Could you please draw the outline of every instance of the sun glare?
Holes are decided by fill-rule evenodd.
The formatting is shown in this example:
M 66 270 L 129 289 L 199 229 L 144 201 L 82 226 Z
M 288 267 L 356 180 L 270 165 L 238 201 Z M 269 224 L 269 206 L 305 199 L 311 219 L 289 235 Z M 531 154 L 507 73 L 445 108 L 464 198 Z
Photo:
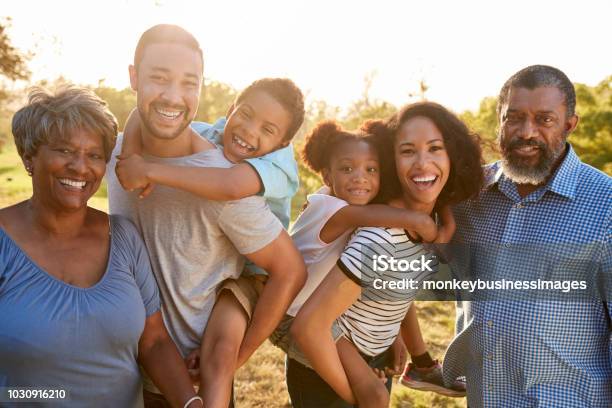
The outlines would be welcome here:
M 34 80 L 51 79 L 61 75 L 74 82 L 95 84 L 102 80 L 117 88 L 128 87 L 127 65 L 131 62 L 138 37 L 148 27 L 161 21 L 180 24 L 197 36 L 205 53 L 205 76 L 241 88 L 257 78 L 267 76 L 288 76 L 307 91 L 309 99 L 321 99 L 343 108 L 363 94 L 366 75 L 372 78 L 369 96 L 399 104 L 419 96 L 420 80 L 428 86 L 426 97 L 458 110 L 476 108 L 483 97 L 496 94 L 504 78 L 527 64 L 543 63 L 558 66 L 577 82 L 595 84 L 611 73 L 612 54 L 601 51 L 608 48 L 612 32 L 605 16 L 612 15 L 612 2 L 582 1 L 579 8 L 562 8 L 554 1 L 517 1 L 509 9 L 497 2 L 401 2 L 386 0 L 377 2 L 315 1 L 274 2 L 270 0 L 254 2 L 141 1 L 127 0 L 76 2 L 63 0 L 54 2 L 21 1 L 3 4 L 3 12 L 12 18 L 11 36 L 15 46 L 36 53 L 30 64 Z

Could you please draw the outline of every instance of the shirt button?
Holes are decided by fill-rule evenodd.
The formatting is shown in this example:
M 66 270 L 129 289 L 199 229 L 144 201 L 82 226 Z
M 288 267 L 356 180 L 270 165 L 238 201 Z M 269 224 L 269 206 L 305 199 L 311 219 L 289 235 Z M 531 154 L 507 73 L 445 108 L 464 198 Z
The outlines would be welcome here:
M 492 391 L 493 389 L 493 385 L 488 385 L 488 387 L 487 387 L 489 391 Z
M 491 320 L 487 321 L 487 325 L 488 327 L 492 327 L 493 326 L 493 322 L 494 321 Z
M 488 355 L 487 353 L 487 358 L 488 360 L 492 360 L 494 359 L 494 355 L 493 353 L 489 353 Z
M 520 203 L 517 203 L 515 207 L 518 209 L 520 209 L 524 207 L 524 204 Z

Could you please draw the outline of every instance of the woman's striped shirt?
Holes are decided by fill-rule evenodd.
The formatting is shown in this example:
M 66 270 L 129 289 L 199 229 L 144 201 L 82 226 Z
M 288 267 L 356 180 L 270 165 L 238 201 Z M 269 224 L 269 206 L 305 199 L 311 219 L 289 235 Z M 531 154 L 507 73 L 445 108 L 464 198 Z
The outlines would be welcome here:
M 408 286 L 404 289 L 388 289 L 389 282 L 393 282 L 397 285 L 402 281 L 407 284 L 410 279 L 420 282 L 426 279 L 437 270 L 438 263 L 437 258 L 420 244 L 412 242 L 404 230 L 397 228 L 367 227 L 356 230 L 337 263 L 338 267 L 352 280 L 362 287 L 362 295 L 336 320 L 344 335 L 365 355 L 374 356 L 383 352 L 393 343 L 399 332 L 401 323 L 417 293 L 417 289 L 412 289 Z M 385 264 L 390 264 L 392 258 L 400 267 L 385 269 Z M 379 289 L 383 283 L 387 281 L 387 288 Z M 409 270 L 404 270 L 409 264 L 413 264 Z

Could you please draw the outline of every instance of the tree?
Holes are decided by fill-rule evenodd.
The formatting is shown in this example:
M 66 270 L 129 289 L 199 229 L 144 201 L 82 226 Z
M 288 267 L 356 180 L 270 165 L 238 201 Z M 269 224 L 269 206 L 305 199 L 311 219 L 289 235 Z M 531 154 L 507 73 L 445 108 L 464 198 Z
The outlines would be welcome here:
M 498 124 L 496 109 L 497 103 L 497 98 L 493 97 L 484 97 L 480 103 L 478 111 L 474 112 L 470 111 L 465 111 L 458 116 L 468 125 L 472 131 L 478 134 L 481 139 L 481 146 L 483 150 L 483 154 L 486 162 L 491 162 L 500 158 L 496 144 Z
M 593 87 L 582 84 L 575 84 L 577 97 L 577 112 L 580 117 L 580 121 L 577 128 L 570 137 L 573 146 L 583 161 L 612 175 L 612 75 L 606 78 L 597 85 Z
M 30 72 L 27 66 L 27 61 L 31 55 L 27 54 L 24 54 L 13 46 L 7 33 L 7 28 L 10 28 L 11 19 L 7 17 L 4 22 L 0 22 L 0 74 L 10 80 L 24 80 L 29 78 Z
M 342 125 L 346 128 L 352 130 L 359 128 L 362 123 L 370 119 L 386 119 L 397 111 L 397 108 L 391 103 L 377 99 L 372 100 L 370 93 L 375 74 L 375 71 L 366 75 L 364 79 L 364 86 L 361 98 L 354 102 L 350 105 L 346 114 L 342 121 Z
M 213 123 L 218 119 L 225 116 L 234 102 L 238 92 L 230 85 L 220 82 L 212 80 L 206 80 L 201 90 L 199 107 L 196 116 L 196 120 L 209 123 Z
M 426 82 L 424 78 L 423 78 L 418 81 L 419 90 L 415 92 L 411 92 L 407 95 L 411 98 L 415 98 L 416 97 L 419 101 L 423 101 L 427 100 L 426 96 L 426 92 L 430 89 Z
M 294 143 L 303 140 L 306 134 L 320 122 L 326 120 L 337 120 L 338 116 L 340 113 L 340 108 L 329 104 L 323 100 L 314 100 L 306 105 L 306 110 L 303 124 L 294 138 Z
M 104 80 L 100 80 L 97 87 L 93 88 L 93 91 L 101 98 L 107 102 L 111 111 L 117 119 L 120 130 L 124 127 L 129 114 L 136 106 L 136 93 L 130 88 L 125 88 L 120 90 L 105 85 Z
M 6 18 L 0 21 L 0 150 L 5 142 L 10 138 L 11 132 L 11 119 L 13 112 L 9 107 L 13 99 L 13 95 L 6 89 L 6 81 L 24 80 L 29 78 L 30 72 L 27 66 L 27 62 L 31 55 L 21 52 L 13 46 L 7 32 L 11 22 L 11 18 Z

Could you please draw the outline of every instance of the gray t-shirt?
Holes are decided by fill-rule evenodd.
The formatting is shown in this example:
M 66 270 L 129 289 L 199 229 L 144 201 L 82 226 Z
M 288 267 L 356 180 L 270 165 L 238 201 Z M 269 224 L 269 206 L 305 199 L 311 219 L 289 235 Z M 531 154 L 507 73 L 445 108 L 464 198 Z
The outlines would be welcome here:
M 271 212 L 262 197 L 254 196 L 239 200 L 222 202 L 203 199 L 190 193 L 157 184 L 148 198 L 138 199 L 138 192 L 127 192 L 122 189 L 115 174 L 115 157 L 120 152 L 122 139 L 120 135 L 107 171 L 110 214 L 121 214 L 131 219 L 142 234 L 159 287 L 162 298 L 162 313 L 169 332 L 183 356 L 200 346 L 200 340 L 214 304 L 218 285 L 227 278 L 238 278 L 244 266 L 245 258 L 241 255 L 256 252 L 275 240 L 283 228 L 280 222 Z M 222 149 L 214 148 L 188 156 L 173 158 L 162 158 L 147 156 L 147 160 L 175 165 L 225 168 L 233 166 L 223 155 Z

